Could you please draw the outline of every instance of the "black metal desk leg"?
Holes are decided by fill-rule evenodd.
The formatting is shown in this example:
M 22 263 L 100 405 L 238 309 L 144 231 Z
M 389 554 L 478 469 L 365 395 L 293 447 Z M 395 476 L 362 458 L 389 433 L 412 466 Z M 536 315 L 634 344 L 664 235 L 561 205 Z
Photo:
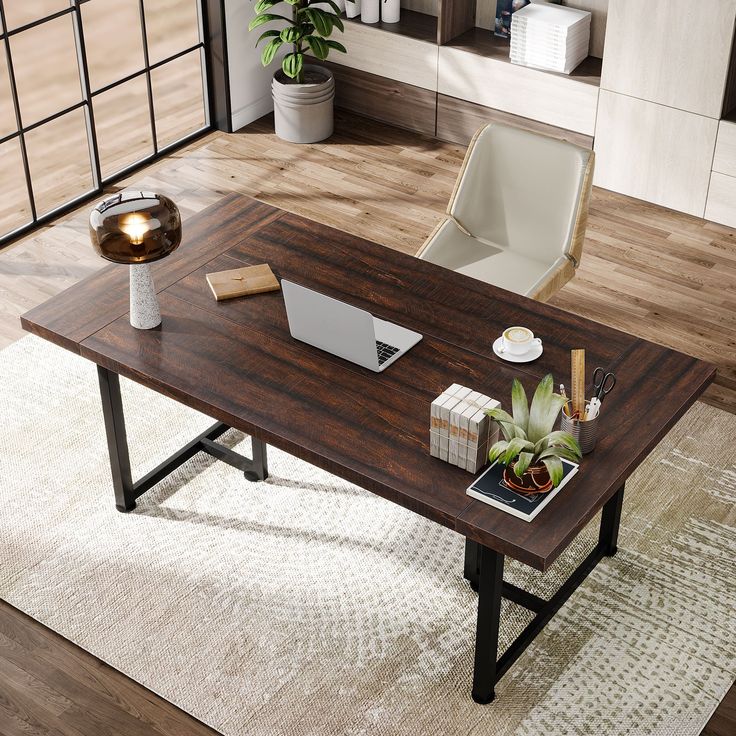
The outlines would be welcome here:
M 264 481 L 268 476 L 267 453 L 267 444 L 254 437 L 251 437 L 252 453 L 252 467 L 244 471 L 244 475 L 247 480 L 254 481 Z
M 114 489 L 116 507 L 119 511 L 126 512 L 135 508 L 136 494 L 132 477 L 118 374 L 97 365 L 104 420 Z
M 475 702 L 482 704 L 490 703 L 495 697 L 496 672 L 498 651 L 498 641 L 503 579 L 504 555 L 478 544 L 480 559 L 478 602 L 478 610 L 472 697 Z
M 620 488 L 603 507 L 601 521 L 599 536 L 599 546 L 602 553 L 607 556 L 614 556 L 617 550 L 617 543 L 623 500 L 625 485 L 622 485 Z
M 472 589 L 477 592 L 479 579 L 479 549 L 480 545 L 476 542 L 470 539 L 466 538 L 465 543 L 464 566 L 464 578 L 469 582 Z

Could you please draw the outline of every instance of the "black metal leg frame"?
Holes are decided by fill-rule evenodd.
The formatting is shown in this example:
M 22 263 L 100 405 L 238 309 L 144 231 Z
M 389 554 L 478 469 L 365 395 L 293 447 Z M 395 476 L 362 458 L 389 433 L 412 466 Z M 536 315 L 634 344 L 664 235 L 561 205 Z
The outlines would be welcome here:
M 135 508 L 137 499 L 200 451 L 204 452 L 242 471 L 249 481 L 263 480 L 268 476 L 266 444 L 252 436 L 253 459 L 249 459 L 216 442 L 230 427 L 224 423 L 218 422 L 183 447 L 139 480 L 133 481 L 130 463 L 118 374 L 98 366 L 98 374 L 115 497 L 116 508 L 120 511 L 127 512 Z
M 604 556 L 613 556 L 617 549 L 617 541 L 624 490 L 623 484 L 613 497 L 603 507 L 598 543 L 554 595 L 548 601 L 503 580 L 504 555 L 466 538 L 464 574 L 478 594 L 478 607 L 475 656 L 472 696 L 477 703 L 490 703 L 495 697 L 494 686 L 526 649 L 564 603 Z M 498 644 L 501 604 L 502 598 L 506 598 L 537 614 L 504 653 L 498 658 Z

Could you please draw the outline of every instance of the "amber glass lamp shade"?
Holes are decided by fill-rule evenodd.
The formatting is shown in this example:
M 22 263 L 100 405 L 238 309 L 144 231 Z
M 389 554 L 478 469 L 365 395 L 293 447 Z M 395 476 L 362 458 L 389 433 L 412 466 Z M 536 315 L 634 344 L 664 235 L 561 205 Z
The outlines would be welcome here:
M 92 211 L 90 217 L 90 235 L 93 246 L 100 256 L 112 262 L 131 265 L 149 263 L 167 256 L 180 245 L 182 232 L 180 213 L 173 201 L 165 196 L 147 192 L 124 190 L 100 202 Z

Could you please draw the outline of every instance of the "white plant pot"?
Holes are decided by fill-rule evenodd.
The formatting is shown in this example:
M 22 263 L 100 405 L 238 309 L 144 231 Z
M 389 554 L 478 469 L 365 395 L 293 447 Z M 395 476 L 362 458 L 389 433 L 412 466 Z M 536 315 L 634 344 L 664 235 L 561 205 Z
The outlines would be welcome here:
M 348 18 L 353 18 L 358 17 L 361 13 L 361 0 L 355 0 L 354 2 L 350 2 L 350 0 L 345 0 L 345 13 Z
M 380 0 L 381 11 L 381 20 L 386 23 L 397 23 L 400 19 L 400 0 Z
M 364 23 L 371 24 L 378 23 L 380 18 L 380 6 L 381 0 L 361 0 L 361 21 Z
M 274 103 L 275 133 L 283 140 L 296 143 L 313 143 L 324 140 L 332 135 L 334 123 L 333 112 L 334 90 L 334 78 L 328 69 L 315 65 L 305 65 L 305 70 L 308 80 L 305 84 L 291 84 L 285 83 L 286 78 L 279 69 L 274 76 L 272 83 L 272 91 Z M 321 81 L 310 81 L 308 76 L 321 76 Z

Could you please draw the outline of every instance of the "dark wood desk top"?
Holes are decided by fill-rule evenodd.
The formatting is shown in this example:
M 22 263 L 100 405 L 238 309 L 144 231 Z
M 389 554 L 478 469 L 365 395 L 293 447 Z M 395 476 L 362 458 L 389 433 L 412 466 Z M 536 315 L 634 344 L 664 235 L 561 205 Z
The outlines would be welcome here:
M 108 267 L 22 316 L 25 329 L 453 529 L 466 536 L 544 571 L 619 487 L 714 378 L 715 368 L 704 362 L 238 195 L 229 195 L 186 223 L 184 242 L 175 254 L 153 265 L 163 320 L 161 329 L 140 332 L 128 325 L 128 270 L 120 266 Z M 429 403 L 455 381 L 510 404 L 511 379 L 518 375 L 530 394 L 540 377 L 551 371 L 557 383 L 569 381 L 569 349 L 585 347 L 590 371 L 598 364 L 617 373 L 617 386 L 606 400 L 597 449 L 583 460 L 579 474 L 533 523 L 522 521 L 464 495 L 472 476 L 429 455 Z M 376 374 L 290 338 L 281 292 L 216 303 L 205 281 L 204 273 L 268 261 L 275 273 L 371 311 L 377 316 L 421 332 L 425 339 L 387 370 Z M 512 366 L 495 357 L 490 346 L 503 329 L 512 324 L 525 324 L 544 340 L 544 354 L 535 363 Z

